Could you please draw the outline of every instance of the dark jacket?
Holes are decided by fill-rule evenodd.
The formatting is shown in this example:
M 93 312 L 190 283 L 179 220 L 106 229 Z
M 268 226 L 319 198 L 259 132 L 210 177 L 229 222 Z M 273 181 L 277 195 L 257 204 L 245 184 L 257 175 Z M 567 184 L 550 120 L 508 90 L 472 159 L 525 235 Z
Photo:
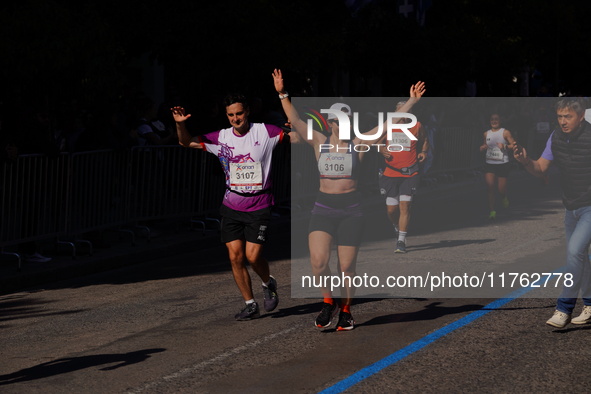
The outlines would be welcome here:
M 564 205 L 568 210 L 572 210 L 587 206 L 591 206 L 591 124 L 584 120 L 580 127 L 570 133 L 565 133 L 560 130 L 554 132 L 552 138 L 552 152 L 554 159 L 554 163 L 560 170 L 563 193 L 563 201 Z

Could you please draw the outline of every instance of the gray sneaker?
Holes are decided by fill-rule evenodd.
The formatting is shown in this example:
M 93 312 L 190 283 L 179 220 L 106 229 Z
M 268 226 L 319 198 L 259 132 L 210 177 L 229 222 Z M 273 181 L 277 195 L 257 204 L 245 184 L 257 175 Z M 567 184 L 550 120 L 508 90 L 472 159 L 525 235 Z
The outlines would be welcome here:
M 556 309 L 553 315 L 546 323 L 547 324 L 554 327 L 559 328 L 564 328 L 571 320 L 571 315 L 566 313 L 561 312 L 557 310 Z
M 258 305 L 255 301 L 254 303 L 248 304 L 245 306 L 243 310 L 235 315 L 235 319 L 239 321 L 245 321 L 255 319 L 260 317 L 260 314 Z
M 397 245 L 396 248 L 395 253 L 406 253 L 406 246 L 404 241 L 399 241 L 401 240 L 397 241 Z
M 274 277 L 270 276 L 270 281 L 268 286 L 262 285 L 263 292 L 264 296 L 264 308 L 266 312 L 270 312 L 274 310 L 278 305 L 279 299 L 277 292 L 277 283 Z
M 591 323 L 591 306 L 587 305 L 585 305 L 580 315 L 572 319 L 571 322 L 573 324 L 584 324 Z

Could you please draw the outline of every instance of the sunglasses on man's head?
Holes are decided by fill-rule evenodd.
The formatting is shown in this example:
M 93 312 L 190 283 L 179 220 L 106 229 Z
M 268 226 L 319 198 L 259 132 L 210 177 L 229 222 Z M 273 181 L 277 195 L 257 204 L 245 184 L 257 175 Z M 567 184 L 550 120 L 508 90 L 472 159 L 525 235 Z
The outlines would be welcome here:
M 328 119 L 328 123 L 336 123 L 334 124 L 339 125 L 339 123 L 338 119 L 334 118 L 336 119 Z

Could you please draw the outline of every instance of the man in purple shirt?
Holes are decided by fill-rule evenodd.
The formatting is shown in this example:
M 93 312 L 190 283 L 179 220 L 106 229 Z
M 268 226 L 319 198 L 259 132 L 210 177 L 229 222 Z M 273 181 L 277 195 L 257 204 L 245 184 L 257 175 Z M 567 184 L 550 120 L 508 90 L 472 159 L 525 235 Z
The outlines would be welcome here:
M 270 175 L 273 149 L 285 139 L 282 129 L 277 126 L 259 123 L 255 124 L 248 121 L 249 110 L 245 97 L 241 95 L 229 95 L 223 100 L 231 127 L 193 138 L 186 129 L 185 122 L 191 115 L 186 114 L 183 107 L 175 107 L 171 109 L 176 125 L 179 142 L 182 146 L 205 150 L 218 156 L 226 177 L 226 190 L 220 212 L 222 216 L 221 240 L 227 245 L 233 276 L 246 304 L 243 310 L 235 315 L 236 320 L 251 320 L 260 316 L 259 307 L 254 298 L 250 274 L 246 265 L 246 261 L 261 279 L 264 297 L 264 307 L 267 312 L 274 310 L 278 304 L 277 283 L 274 277 L 270 275 L 269 265 L 262 255 L 263 245 L 266 241 L 271 209 L 274 202 L 271 192 L 271 180 Z
M 546 323 L 552 327 L 563 328 L 569 323 L 578 324 L 591 323 L 591 272 L 589 264 L 589 249 L 591 242 L 591 125 L 584 119 L 586 104 L 582 98 L 565 98 L 557 102 L 556 111 L 559 128 L 553 132 L 541 157 L 534 161 L 527 157 L 526 150 L 519 146 L 514 147 L 514 156 L 531 174 L 543 178 L 553 162 L 559 169 L 563 194 L 562 198 L 565 209 L 565 226 L 567 249 L 567 258 L 562 292 L 559 296 L 554 314 Z M 571 319 L 580 289 L 584 305 L 580 315 Z

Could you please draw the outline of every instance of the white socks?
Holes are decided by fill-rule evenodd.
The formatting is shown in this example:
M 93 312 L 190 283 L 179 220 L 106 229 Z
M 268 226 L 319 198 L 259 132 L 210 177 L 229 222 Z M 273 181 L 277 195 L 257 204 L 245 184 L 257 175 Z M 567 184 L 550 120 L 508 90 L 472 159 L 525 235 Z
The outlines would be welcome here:
M 406 242 L 405 241 L 406 237 L 407 233 L 408 232 L 400 231 L 398 237 L 398 241 Z

